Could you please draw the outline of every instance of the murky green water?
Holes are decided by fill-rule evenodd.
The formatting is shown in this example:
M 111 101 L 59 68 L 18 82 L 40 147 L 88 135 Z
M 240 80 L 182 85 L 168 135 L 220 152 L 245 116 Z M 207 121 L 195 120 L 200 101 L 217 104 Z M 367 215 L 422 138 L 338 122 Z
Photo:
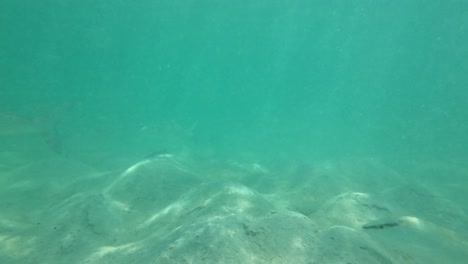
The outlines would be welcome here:
M 246 152 L 267 157 L 278 156 L 311 156 L 315 158 L 363 155 L 412 158 L 454 158 L 465 156 L 468 143 L 467 100 L 467 4 L 461 1 L 363 1 L 356 3 L 333 1 L 140 1 L 136 3 L 125 1 L 51 1 L 1 1 L 1 94 L 2 108 L 17 112 L 47 111 L 51 105 L 72 101 L 75 105 L 73 120 L 65 120 L 68 134 L 84 129 L 100 127 L 103 137 L 114 136 L 125 139 L 118 143 L 123 145 L 142 135 L 140 130 L 154 125 L 163 126 L 172 122 L 191 135 L 177 143 L 194 151 L 206 149 L 226 157 Z M 139 148 L 143 152 L 156 148 L 181 148 L 170 144 L 146 142 Z M 89 144 L 96 144 L 95 137 L 73 135 L 74 140 Z
M 103 168 L 121 168 L 153 153 L 169 153 L 195 160 L 230 160 L 259 163 L 273 169 L 303 162 L 369 158 L 393 165 L 405 175 L 423 174 L 399 164 L 436 162 L 450 168 L 454 163 L 467 169 L 468 148 L 468 1 L 444 1 L 327 1 L 284 0 L 238 1 L 216 0 L 73 1 L 65 0 L 25 1 L 1 0 L 0 5 L 0 110 L 8 114 L 0 128 L 9 133 L 8 139 L 0 138 L 3 145 L 13 150 L 19 144 L 8 141 L 18 130 L 17 140 L 25 142 L 21 131 L 35 131 L 58 156 Z M 445 173 L 438 181 L 447 182 Z M 30 150 L 23 146 L 18 152 Z

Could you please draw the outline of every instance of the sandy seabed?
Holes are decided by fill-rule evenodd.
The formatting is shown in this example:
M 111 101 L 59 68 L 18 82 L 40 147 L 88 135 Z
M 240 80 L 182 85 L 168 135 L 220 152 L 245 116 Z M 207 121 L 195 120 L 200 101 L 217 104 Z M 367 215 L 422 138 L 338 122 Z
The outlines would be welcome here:
M 44 155 L 40 158 L 28 159 L 3 150 L 1 154 L 0 180 L 0 263 L 86 263 L 90 264 L 121 263 L 342 263 L 350 264 L 367 263 L 465 263 L 468 256 L 467 181 L 468 169 L 459 164 L 409 163 L 397 170 L 381 161 L 369 158 L 328 161 L 313 161 L 294 164 L 269 166 L 257 162 L 222 161 L 197 161 L 176 155 L 157 155 L 147 159 L 127 161 L 121 168 L 109 169 L 96 168 L 75 160 L 51 155 Z

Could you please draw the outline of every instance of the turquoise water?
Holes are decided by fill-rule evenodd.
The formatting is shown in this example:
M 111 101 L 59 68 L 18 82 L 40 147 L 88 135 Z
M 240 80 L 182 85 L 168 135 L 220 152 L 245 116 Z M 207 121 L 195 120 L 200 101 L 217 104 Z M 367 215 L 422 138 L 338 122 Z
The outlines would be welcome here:
M 209 171 L 211 162 L 258 163 L 272 171 L 291 173 L 287 168 L 309 163 L 367 159 L 378 160 L 408 179 L 424 179 L 426 170 L 436 186 L 449 182 L 454 175 L 460 201 L 464 199 L 468 178 L 468 44 L 468 2 L 452 0 L 448 1 L 324 1 L 243 1 L 208 0 L 194 1 L 145 0 L 141 1 L 62 1 L 58 0 L 30 1 L 1 0 L 0 5 L 0 110 L 28 119 L 40 131 L 34 142 L 16 149 L 26 138 L 17 135 L 0 138 L 4 146 L 3 157 L 11 157 L 9 150 L 21 159 L 33 162 L 44 159 L 44 153 L 104 170 L 124 169 L 153 153 L 169 153 Z M 271 188 L 243 182 L 259 192 Z M 41 145 L 44 140 L 47 150 L 33 150 L 31 144 Z M 298 169 L 290 185 L 298 184 Z M 465 222 L 466 212 L 454 218 Z M 465 224 L 460 224 L 459 229 L 468 230 Z M 22 164 L 10 159 L 7 164 Z
M 192 138 L 185 143 L 192 148 L 209 148 L 226 157 L 247 150 L 269 158 L 274 155 L 325 157 L 364 155 L 412 158 L 456 158 L 466 155 L 468 140 L 466 77 L 467 5 L 459 1 L 363 1 L 355 4 L 336 1 L 246 1 L 241 2 L 217 1 L 141 1 L 137 4 L 126 1 L 111 3 L 104 1 L 47 1 L 24 3 L 2 0 L 1 37 L 2 104 L 4 108 L 28 112 L 31 108 L 71 101 L 77 104 L 74 109 L 80 120 L 70 120 L 69 129 L 79 122 L 81 126 L 94 127 L 98 115 L 109 121 L 103 132 L 128 135 L 151 122 L 164 123 L 174 121 L 186 129 L 194 127 Z

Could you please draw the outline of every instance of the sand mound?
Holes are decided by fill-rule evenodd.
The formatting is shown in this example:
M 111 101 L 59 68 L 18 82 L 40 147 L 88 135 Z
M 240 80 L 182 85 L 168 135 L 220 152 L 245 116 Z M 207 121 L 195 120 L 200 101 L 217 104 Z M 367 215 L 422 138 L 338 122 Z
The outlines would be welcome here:
M 141 160 L 121 171 L 98 172 L 82 164 L 67 160 L 55 159 L 29 164 L 10 171 L 2 176 L 1 202 L 3 210 L 0 219 L 0 260 L 4 263 L 249 263 L 443 263 L 460 263 L 467 255 L 467 241 L 447 225 L 457 214 L 448 214 L 445 222 L 436 217 L 431 217 L 431 212 L 440 212 L 440 205 L 446 205 L 447 201 L 437 197 L 427 188 L 419 188 L 416 194 L 410 191 L 412 186 L 398 178 L 392 178 L 385 185 L 383 175 L 392 175 L 384 166 L 367 164 L 377 178 L 367 186 L 359 169 L 349 169 L 343 164 L 323 164 L 294 169 L 285 175 L 273 174 L 267 170 L 245 170 L 233 172 L 233 179 L 217 178 L 216 174 L 193 173 L 188 166 L 171 156 Z M 254 187 L 269 180 L 285 184 L 268 187 L 268 192 L 260 192 Z M 423 211 L 417 212 L 418 201 L 423 203 Z

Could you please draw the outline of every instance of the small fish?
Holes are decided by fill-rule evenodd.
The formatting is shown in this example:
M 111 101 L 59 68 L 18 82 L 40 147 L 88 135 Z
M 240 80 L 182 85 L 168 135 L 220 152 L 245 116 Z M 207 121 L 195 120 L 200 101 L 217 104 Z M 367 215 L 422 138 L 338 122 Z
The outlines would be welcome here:
M 54 152 L 60 153 L 61 151 L 56 129 L 54 123 L 46 122 L 44 120 L 28 118 L 11 112 L 0 112 L 0 138 L 10 137 L 14 137 L 28 135 L 34 136 L 36 135 L 42 138 L 42 139 Z
M 58 154 L 62 154 L 62 139 L 59 135 L 59 129 L 60 121 L 68 115 L 75 107 L 79 101 L 75 99 L 57 105 L 52 108 L 44 115 L 32 118 L 28 117 L 9 111 L 2 111 L 0 108 L 0 139 L 6 137 L 12 137 L 28 135 L 34 136 L 36 135 L 40 137 L 49 148 Z
M 395 227 L 399 225 L 400 221 L 391 217 L 386 217 L 378 219 L 369 222 L 363 225 L 362 228 L 365 229 L 383 229 L 393 227 Z
M 21 135 L 36 134 L 40 134 L 41 130 L 39 124 L 35 121 L 12 113 L 6 112 L 0 112 L 0 136 L 14 136 Z

